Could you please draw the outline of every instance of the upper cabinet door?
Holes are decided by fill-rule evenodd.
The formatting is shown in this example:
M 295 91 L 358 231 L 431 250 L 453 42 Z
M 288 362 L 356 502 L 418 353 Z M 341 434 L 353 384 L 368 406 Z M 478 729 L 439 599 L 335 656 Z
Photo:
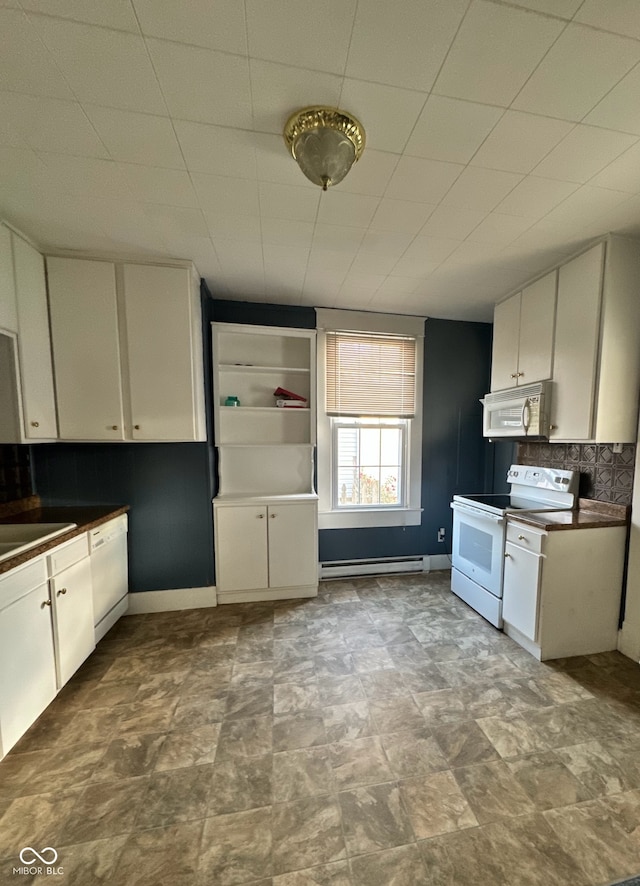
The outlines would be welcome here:
M 23 405 L 25 437 L 30 440 L 57 439 L 57 429 L 54 392 L 44 259 L 40 253 L 19 237 L 12 235 L 13 259 L 18 315 L 18 343 Z
M 0 225 L 0 328 L 14 333 L 18 332 L 18 326 L 12 252 L 11 239 L 12 235 L 9 229 L 3 225 Z
M 495 306 L 494 315 L 491 384 L 491 392 L 516 386 L 518 379 L 518 358 L 521 294 L 519 293 Z
M 522 293 L 520 316 L 520 325 L 518 367 L 518 385 L 524 385 L 551 378 L 557 279 L 557 272 L 555 270 L 524 289 Z
M 47 261 L 52 335 L 60 434 L 62 439 L 103 440 L 119 440 L 124 438 L 117 309 L 115 265 L 109 262 L 49 257 Z
M 194 405 L 203 392 L 195 390 L 195 361 L 202 361 L 202 353 L 194 352 L 191 278 L 189 269 L 145 265 L 125 264 L 123 268 L 124 300 L 132 431 L 132 438 L 139 440 L 187 441 L 201 439 L 198 432 Z
M 601 243 L 559 268 L 553 380 L 555 381 L 552 400 L 552 439 L 579 441 L 592 439 L 594 402 L 599 338 L 602 270 L 605 245 Z

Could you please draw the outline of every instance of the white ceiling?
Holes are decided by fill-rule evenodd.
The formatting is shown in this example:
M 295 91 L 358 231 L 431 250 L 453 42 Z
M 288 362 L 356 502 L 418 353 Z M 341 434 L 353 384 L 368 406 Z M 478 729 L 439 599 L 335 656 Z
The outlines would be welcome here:
M 523 282 L 607 230 L 640 235 L 640 0 L 401 0 L 137 0 L 0 0 L 0 214 L 42 246 L 192 259 L 215 295 L 228 298 L 412 313 L 456 319 L 490 320 L 494 303 Z M 358 116 L 367 131 L 365 155 L 341 184 L 324 194 L 305 179 L 283 144 L 282 127 L 291 112 L 310 103 L 338 106 Z

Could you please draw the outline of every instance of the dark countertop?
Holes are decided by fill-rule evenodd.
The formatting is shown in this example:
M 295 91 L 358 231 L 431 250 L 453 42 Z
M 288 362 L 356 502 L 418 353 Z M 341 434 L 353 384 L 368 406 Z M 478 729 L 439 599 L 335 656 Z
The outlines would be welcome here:
M 530 513 L 518 512 L 509 516 L 509 520 L 520 522 L 544 531 L 603 528 L 627 526 L 629 518 L 629 510 L 628 506 L 585 499 L 580 499 L 578 510 L 572 510 Z
M 129 506 L 99 505 L 95 506 L 59 507 L 34 507 L 0 517 L 0 524 L 69 523 L 76 523 L 77 527 L 52 539 L 19 554 L 0 562 L 0 574 L 7 572 L 41 554 L 129 511 Z

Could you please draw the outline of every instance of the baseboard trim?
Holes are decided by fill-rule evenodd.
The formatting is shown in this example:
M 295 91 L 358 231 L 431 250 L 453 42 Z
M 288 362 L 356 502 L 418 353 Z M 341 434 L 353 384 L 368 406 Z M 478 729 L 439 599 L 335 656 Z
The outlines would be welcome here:
M 101 640 L 119 619 L 121 617 L 126 614 L 128 606 L 129 595 L 126 595 L 109 611 L 95 627 L 95 640 L 96 644 Z
M 126 615 L 131 615 L 160 612 L 213 607 L 217 605 L 216 587 L 212 586 L 206 587 L 128 593 L 128 610 Z
M 299 586 L 290 588 L 245 590 L 217 594 L 218 605 L 234 603 L 259 602 L 317 597 L 318 590 L 317 585 Z

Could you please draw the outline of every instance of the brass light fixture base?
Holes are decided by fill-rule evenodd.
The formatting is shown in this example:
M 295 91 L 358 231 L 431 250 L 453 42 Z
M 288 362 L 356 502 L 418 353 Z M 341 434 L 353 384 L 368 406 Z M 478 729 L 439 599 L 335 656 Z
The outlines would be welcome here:
M 359 121 L 351 115 L 338 109 L 322 106 L 309 106 L 293 113 L 288 119 L 284 129 L 284 140 L 292 155 L 308 178 L 325 190 L 345 177 L 354 162 L 358 160 L 362 154 L 365 146 L 365 131 Z

